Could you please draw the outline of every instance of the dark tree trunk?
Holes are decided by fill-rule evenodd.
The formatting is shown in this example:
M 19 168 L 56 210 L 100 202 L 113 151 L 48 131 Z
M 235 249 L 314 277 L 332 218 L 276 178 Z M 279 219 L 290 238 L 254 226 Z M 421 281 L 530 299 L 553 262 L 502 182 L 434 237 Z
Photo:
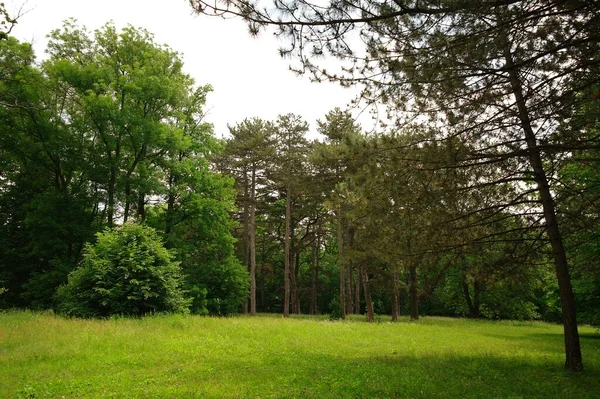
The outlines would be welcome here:
M 473 303 L 471 297 L 469 286 L 465 276 L 463 272 L 461 284 L 464 298 L 468 308 L 470 317 L 473 317 L 474 312 L 474 308 Z
M 561 301 L 565 344 L 566 368 L 573 371 L 583 371 L 583 364 L 576 317 L 574 298 L 569 272 L 566 254 L 559 227 L 554 202 L 542 161 L 540 152 L 532 126 L 517 68 L 514 63 L 509 43 L 506 43 L 504 54 L 512 89 L 518 109 L 518 115 L 525 137 L 529 154 L 529 160 L 537 186 L 543 209 L 547 232 L 552 249 L 559 288 Z
M 291 302 L 292 310 L 291 310 L 293 314 L 300 314 L 299 298 L 298 291 L 298 282 L 299 264 L 300 258 L 299 254 L 295 254 L 295 247 L 291 254 L 292 258 L 290 261 L 292 268 L 290 276 L 291 278 Z M 294 231 L 292 228 L 292 232 Z
M 366 305 L 367 319 L 368 322 L 374 322 L 374 314 L 373 305 L 370 288 L 369 278 L 367 273 L 366 268 L 362 267 L 361 270 L 362 274 L 363 288 L 364 296 Z
M 256 203 L 255 199 L 256 195 L 256 166 L 253 165 L 251 182 L 250 193 L 250 213 L 249 217 L 250 221 L 249 231 L 250 237 L 249 236 L 250 246 L 249 254 L 250 262 L 250 277 L 251 281 L 250 300 L 250 313 L 252 316 L 256 315 L 256 220 L 255 213 Z
M 347 266 L 346 275 L 346 298 L 347 302 L 346 304 L 347 308 L 346 313 L 348 314 L 352 314 L 354 309 L 354 300 L 353 302 L 355 296 L 353 292 L 353 263 L 349 258 L 346 262 Z M 354 245 L 354 229 L 350 227 L 347 233 L 347 248 L 352 249 Z
M 243 238 L 244 264 L 249 274 L 251 274 L 250 257 L 249 232 L 250 228 L 249 211 L 249 188 L 247 167 L 244 167 L 244 194 L 243 217 Z M 249 310 L 248 298 L 246 296 L 242 305 L 242 314 L 248 314 Z

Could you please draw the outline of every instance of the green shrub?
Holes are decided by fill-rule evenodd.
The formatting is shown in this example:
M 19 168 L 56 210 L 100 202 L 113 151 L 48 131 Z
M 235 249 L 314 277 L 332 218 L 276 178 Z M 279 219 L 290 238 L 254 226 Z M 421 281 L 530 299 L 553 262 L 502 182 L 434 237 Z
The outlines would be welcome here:
M 104 317 L 112 315 L 131 315 L 138 316 L 158 312 L 180 312 L 187 311 L 188 303 L 185 299 L 181 287 L 182 279 L 179 264 L 173 261 L 173 256 L 163 245 L 154 229 L 138 224 L 129 223 L 97 234 L 97 243 L 86 247 L 83 260 L 80 266 L 69 275 L 68 283 L 60 287 L 57 293 L 59 304 L 59 310 L 68 315 L 83 317 Z

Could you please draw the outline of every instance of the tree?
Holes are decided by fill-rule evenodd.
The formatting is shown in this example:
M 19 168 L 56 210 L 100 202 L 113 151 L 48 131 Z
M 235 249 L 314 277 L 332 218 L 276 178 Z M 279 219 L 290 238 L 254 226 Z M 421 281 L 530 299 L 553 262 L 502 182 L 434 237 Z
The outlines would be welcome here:
M 276 25 L 280 35 L 289 38 L 291 46 L 281 52 L 297 54 L 301 69 L 311 71 L 317 80 L 330 79 L 346 84 L 365 83 L 363 98 L 386 103 L 391 113 L 399 119 L 411 113 L 398 114 L 398 109 L 428 114 L 429 123 L 443 125 L 446 135 L 462 135 L 479 143 L 472 158 L 479 162 L 492 162 L 509 158 L 518 161 L 518 171 L 512 173 L 512 179 L 533 179 L 548 241 L 551 245 L 561 298 L 565 341 L 566 367 L 571 370 L 583 370 L 572 289 L 566 255 L 551 188 L 552 161 L 557 151 L 579 144 L 573 142 L 548 145 L 561 117 L 579 101 L 573 94 L 600 78 L 590 70 L 597 62 L 598 22 L 598 2 L 557 2 L 510 0 L 497 2 L 443 1 L 404 1 L 394 2 L 367 0 L 352 2 L 331 1 L 327 6 L 318 6 L 306 0 L 276 3 L 274 9 L 263 9 L 260 4 L 242 0 L 212 3 L 195 0 L 189 2 L 196 11 L 211 14 L 230 13 L 244 18 L 255 35 L 265 25 Z M 347 64 L 339 73 L 331 73 L 314 63 L 321 55 L 333 55 Z M 351 49 L 352 35 L 359 36 L 366 45 L 365 51 Z M 585 75 L 579 88 L 568 84 L 575 75 Z
M 56 287 L 66 281 L 66 277 L 79 260 L 84 242 L 92 237 L 96 227 L 92 226 L 94 210 L 86 184 L 85 163 L 86 146 L 83 133 L 72 130 L 58 115 L 63 111 L 66 104 L 64 87 L 58 86 L 33 65 L 34 56 L 30 45 L 9 38 L 0 42 L 0 51 L 2 55 L 0 85 L 0 109 L 3 134 L 0 140 L 0 210 L 3 240 L 0 244 L 2 270 L 9 289 L 6 298 L 13 306 L 27 303 L 34 307 L 46 308 L 52 305 L 52 295 Z
M 145 199 L 156 192 L 161 185 L 158 174 L 154 172 L 157 159 L 163 156 L 172 141 L 173 130 L 166 121 L 176 117 L 180 109 L 184 107 L 188 92 L 192 90 L 193 80 L 182 72 L 182 63 L 177 53 L 164 46 L 156 45 L 150 32 L 127 27 L 120 33 L 109 23 L 95 33 L 93 38 L 73 21 L 67 21 L 61 30 L 53 31 L 50 36 L 49 49 L 50 59 L 43 65 L 49 76 L 59 84 L 69 87 L 67 95 L 72 98 L 72 107 L 68 111 L 71 123 L 77 130 L 85 132 L 90 146 L 89 161 L 93 167 L 91 173 L 103 197 L 105 218 L 108 225 L 112 227 L 121 209 L 120 216 L 127 222 L 134 208 L 143 220 L 145 209 Z
M 229 128 L 232 137 L 228 139 L 223 156 L 227 159 L 225 167 L 235 178 L 239 187 L 240 199 L 244 211 L 243 216 L 244 232 L 243 236 L 244 252 L 250 275 L 250 315 L 256 315 L 256 221 L 257 193 L 259 186 L 264 186 L 266 177 L 266 166 L 274 154 L 273 137 L 273 128 L 272 124 L 257 118 L 245 120 L 241 123 Z
M 306 167 L 308 152 L 308 142 L 304 136 L 308 129 L 308 124 L 297 115 L 292 114 L 280 115 L 275 123 L 275 137 L 278 144 L 276 148 L 276 169 L 272 178 L 285 196 L 285 226 L 284 245 L 285 249 L 284 268 L 284 317 L 289 317 L 291 292 L 291 279 L 296 277 L 292 274 L 293 254 L 291 246 L 294 239 L 294 231 L 292 223 L 294 198 L 300 194 Z
M 343 320 L 347 313 L 353 313 L 352 294 L 353 269 L 351 260 L 347 255 L 348 250 L 352 250 L 353 234 L 353 227 L 351 223 L 351 218 L 353 182 L 353 176 L 358 166 L 363 160 L 355 157 L 355 153 L 362 140 L 360 128 L 355 122 L 350 113 L 337 108 L 326 114 L 325 121 L 317 121 L 318 131 L 325 139 L 323 143 L 317 143 L 314 147 L 312 161 L 316 166 L 323 192 L 323 196 L 330 209 L 335 215 L 340 279 L 339 298 L 340 308 L 340 315 Z M 359 293 L 355 292 L 355 302 L 360 303 Z M 357 281 L 361 280 L 357 272 Z

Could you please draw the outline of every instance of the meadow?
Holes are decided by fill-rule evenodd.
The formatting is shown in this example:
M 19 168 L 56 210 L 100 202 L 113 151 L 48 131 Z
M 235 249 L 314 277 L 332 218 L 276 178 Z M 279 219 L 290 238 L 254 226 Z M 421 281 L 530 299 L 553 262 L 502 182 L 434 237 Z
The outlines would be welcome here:
M 562 326 L 536 322 L 482 321 L 427 317 L 417 322 L 390 323 L 383 319 L 373 324 L 365 323 L 362 317 L 343 321 L 330 321 L 325 318 L 300 317 L 285 319 L 277 315 L 263 315 L 254 318 L 246 317 L 215 318 L 176 315 L 98 320 L 67 319 L 48 313 L 13 311 L 0 314 L 0 397 L 13 398 L 192 398 L 548 398 L 600 398 L 600 334 L 595 328 L 580 326 L 585 373 L 571 373 L 564 370 Z

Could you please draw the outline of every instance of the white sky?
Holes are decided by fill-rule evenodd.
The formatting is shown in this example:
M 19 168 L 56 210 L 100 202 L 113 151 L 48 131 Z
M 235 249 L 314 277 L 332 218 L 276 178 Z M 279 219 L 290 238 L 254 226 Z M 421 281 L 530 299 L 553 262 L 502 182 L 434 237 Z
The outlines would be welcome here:
M 207 121 L 214 124 L 216 134 L 221 136 L 227 132 L 227 125 L 234 125 L 245 118 L 256 117 L 272 120 L 280 114 L 292 112 L 303 116 L 315 132 L 317 119 L 324 119 L 325 114 L 336 106 L 343 109 L 357 93 L 357 89 L 344 89 L 336 85 L 327 83 L 311 83 L 307 77 L 298 77 L 288 69 L 290 61 L 281 58 L 277 51 L 281 44 L 271 33 L 263 33 L 257 38 L 251 38 L 243 21 L 235 19 L 226 20 L 204 16 L 193 16 L 187 0 L 28 0 L 22 8 L 28 12 L 20 18 L 12 34 L 20 40 L 33 43 L 38 59 L 43 58 L 47 42 L 46 36 L 50 31 L 61 27 L 63 20 L 72 17 L 92 31 L 112 20 L 119 29 L 129 24 L 146 29 L 155 35 L 156 43 L 165 44 L 182 54 L 185 71 L 196 79 L 197 84 L 212 84 L 214 91 L 209 95 L 206 109 L 208 113 Z M 8 10 L 17 8 L 27 0 L 5 0 Z

